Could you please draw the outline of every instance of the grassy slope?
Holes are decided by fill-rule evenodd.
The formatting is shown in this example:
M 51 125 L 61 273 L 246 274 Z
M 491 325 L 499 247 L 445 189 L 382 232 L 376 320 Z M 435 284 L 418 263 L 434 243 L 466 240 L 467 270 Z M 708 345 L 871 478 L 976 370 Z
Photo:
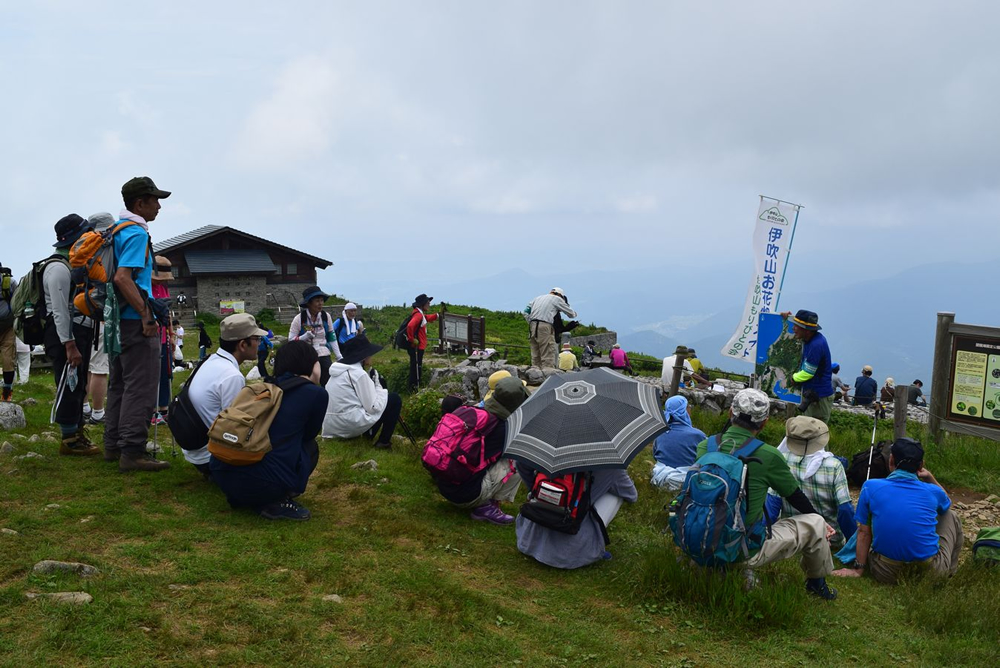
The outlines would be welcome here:
M 1000 579 L 966 564 L 948 585 L 890 589 L 865 580 L 838 582 L 842 599 L 830 605 L 806 599 L 797 567 L 789 562 L 766 570 L 764 589 L 745 596 L 731 580 L 702 582 L 678 566 L 668 537 L 662 534 L 668 497 L 646 483 L 652 460 L 647 448 L 629 469 L 641 494 L 638 504 L 624 508 L 611 527 L 613 560 L 573 572 L 555 571 L 531 561 L 516 551 L 513 529 L 473 523 L 438 497 L 412 445 L 382 453 L 359 441 L 323 441 L 321 463 L 302 500 L 313 512 L 313 520 L 303 524 L 273 523 L 229 509 L 222 496 L 178 456 L 171 471 L 157 475 L 122 475 L 101 460 L 60 458 L 54 441 L 29 445 L 14 440 L 19 454 L 33 448 L 46 458 L 16 462 L 0 454 L 0 524 L 21 534 L 0 536 L 0 663 L 127 664 L 324 664 L 350 662 L 362 665 L 700 665 L 886 663 L 995 665 L 1000 624 Z M 943 482 L 999 491 L 997 446 L 969 439 L 950 451 L 931 449 L 928 463 Z M 89 581 L 70 576 L 39 577 L 31 574 L 31 565 L 44 558 L 78 560 L 97 565 L 103 573 Z M 40 404 L 28 409 L 29 434 L 46 431 L 52 376 L 39 375 L 18 396 L 38 396 Z M 24 599 L 24 591 L 91 591 L 95 603 L 75 609 Z M 835 450 L 850 454 L 871 432 L 856 421 L 834 426 Z M 380 463 L 378 472 L 350 470 L 351 463 L 372 458 Z M 695 421 L 710 433 L 719 418 L 698 414 Z M 345 598 L 342 604 L 321 601 L 332 592 Z M 773 440 L 781 426 L 775 423 L 765 434 Z M 385 352 L 380 364 L 401 354 Z

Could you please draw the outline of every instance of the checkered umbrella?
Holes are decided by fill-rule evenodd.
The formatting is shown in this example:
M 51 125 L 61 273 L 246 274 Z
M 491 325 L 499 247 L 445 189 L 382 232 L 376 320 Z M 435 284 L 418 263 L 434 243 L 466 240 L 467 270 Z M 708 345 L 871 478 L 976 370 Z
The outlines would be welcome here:
M 642 448 L 668 428 L 659 401 L 660 390 L 653 386 L 642 383 L 605 368 L 599 368 L 576 373 L 569 373 L 552 376 L 508 418 L 505 456 L 521 461 L 553 475 L 585 470 L 625 468 Z

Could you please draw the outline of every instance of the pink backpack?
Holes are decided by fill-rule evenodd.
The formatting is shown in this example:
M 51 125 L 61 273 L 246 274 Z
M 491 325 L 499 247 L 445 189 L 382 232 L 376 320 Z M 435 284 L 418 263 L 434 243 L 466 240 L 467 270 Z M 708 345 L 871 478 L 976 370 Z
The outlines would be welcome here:
M 497 425 L 497 418 L 486 411 L 478 408 L 463 406 L 443 416 L 424 449 L 422 456 L 422 462 L 437 482 L 445 482 L 455 484 L 462 484 L 497 460 L 500 455 L 487 459 L 485 452 L 485 436 Z

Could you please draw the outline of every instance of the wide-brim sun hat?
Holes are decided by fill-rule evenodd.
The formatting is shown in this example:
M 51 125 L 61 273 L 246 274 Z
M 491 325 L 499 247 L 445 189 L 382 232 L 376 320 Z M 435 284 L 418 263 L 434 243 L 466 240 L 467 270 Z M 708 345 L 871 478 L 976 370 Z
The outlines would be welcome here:
M 825 449 L 829 441 L 830 435 L 828 426 L 816 418 L 805 416 L 797 416 L 787 420 L 785 425 L 786 431 L 786 445 L 791 453 L 800 456 L 805 456 Z
M 792 322 L 796 325 L 806 330 L 815 331 L 821 330 L 822 328 L 818 323 L 818 315 L 814 312 L 802 309 L 798 311 L 792 319 Z
M 157 281 L 168 281 L 173 279 L 172 268 L 172 264 L 169 259 L 164 256 L 157 255 L 154 259 L 154 270 L 152 273 L 151 279 Z
M 319 287 L 314 285 L 307 288 L 303 291 L 303 298 L 298 305 L 301 307 L 305 307 L 311 299 L 319 296 L 323 297 L 324 301 L 329 298 L 329 295 L 322 291 Z
M 354 364 L 362 361 L 374 355 L 383 349 L 383 346 L 372 343 L 367 338 L 364 333 L 358 335 L 339 345 L 343 357 L 339 361 L 344 364 Z
M 58 220 L 54 227 L 57 240 L 53 247 L 58 249 L 71 247 L 85 232 L 93 228 L 93 224 L 77 214 L 70 214 Z

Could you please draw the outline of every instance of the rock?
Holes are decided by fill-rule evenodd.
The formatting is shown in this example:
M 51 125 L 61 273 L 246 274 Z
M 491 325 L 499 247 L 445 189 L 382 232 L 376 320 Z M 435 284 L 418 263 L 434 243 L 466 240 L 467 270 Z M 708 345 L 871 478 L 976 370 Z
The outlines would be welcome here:
M 357 470 L 370 470 L 374 471 L 378 469 L 378 464 L 376 460 L 370 459 L 370 460 L 358 462 L 352 465 L 350 469 Z
M 1 530 L 0 528 L 0 533 L 7 535 L 13 536 L 20 535 L 18 534 L 20 533 L 15 530 L 7 528 L 2 528 Z
M 172 591 L 181 591 L 186 590 L 191 588 L 187 585 L 173 584 L 168 585 L 168 589 Z
M 711 399 L 706 399 L 701 406 L 702 410 L 716 415 L 720 415 L 723 411 L 722 407 L 717 404 L 715 400 Z
M 88 523 L 94 520 L 94 516 L 87 516 L 89 517 L 82 518 L 79 523 Z
M 14 449 L 11 443 L 5 441 L 0 447 L 0 454 L 7 454 L 13 452 Z
M 85 592 L 58 592 L 54 593 L 26 593 L 25 596 L 29 599 L 46 599 L 54 602 L 75 605 L 82 605 L 91 603 L 94 599 L 91 595 Z
M 31 451 L 30 451 L 25 454 L 13 457 L 13 460 L 18 461 L 26 459 L 43 458 L 41 454 Z
M 25 406 L 32 406 L 37 405 L 38 401 L 33 397 L 29 397 L 19 402 L 20 405 Z
M 141 626 L 140 625 L 139 629 L 146 633 L 152 632 L 153 629 L 149 627 Z
M 542 384 L 545 380 L 545 376 L 542 370 L 537 367 L 529 367 L 525 373 L 525 379 L 528 385 L 537 386 Z
M 543 370 L 543 374 L 546 379 L 553 376 L 558 375 L 562 375 L 566 373 L 566 372 L 560 369 L 554 368 L 547 368 Z
M 331 602 L 340 604 L 344 603 L 344 599 L 340 595 L 336 594 L 330 594 L 322 597 L 322 601 L 327 602 Z
M 22 429 L 26 427 L 26 421 L 23 410 L 20 405 L 10 402 L 0 402 L 0 430 L 11 430 Z
M 65 572 L 74 573 L 82 577 L 88 577 L 99 574 L 100 571 L 97 568 L 87 564 L 76 562 L 67 562 L 52 560 L 44 560 L 35 564 L 32 571 L 37 574 L 51 574 L 59 572 Z
M 62 507 L 60 504 L 52 503 L 45 505 L 45 509 L 51 510 L 58 509 Z
M 41 438 L 38 434 L 33 434 L 28 440 L 29 443 L 36 443 L 40 442 Z
M 488 377 L 480 377 L 477 382 L 477 396 L 481 399 L 485 397 L 489 390 L 488 383 Z
M 984 501 L 991 504 L 996 504 L 994 503 L 1000 502 L 1000 497 L 994 494 L 991 494 L 984 499 Z M 0 450 L 1 453 L 3 451 L 1 450 Z
M 57 434 L 55 432 L 49 431 L 45 431 L 40 433 L 40 437 L 47 439 L 55 439 L 57 438 Z

